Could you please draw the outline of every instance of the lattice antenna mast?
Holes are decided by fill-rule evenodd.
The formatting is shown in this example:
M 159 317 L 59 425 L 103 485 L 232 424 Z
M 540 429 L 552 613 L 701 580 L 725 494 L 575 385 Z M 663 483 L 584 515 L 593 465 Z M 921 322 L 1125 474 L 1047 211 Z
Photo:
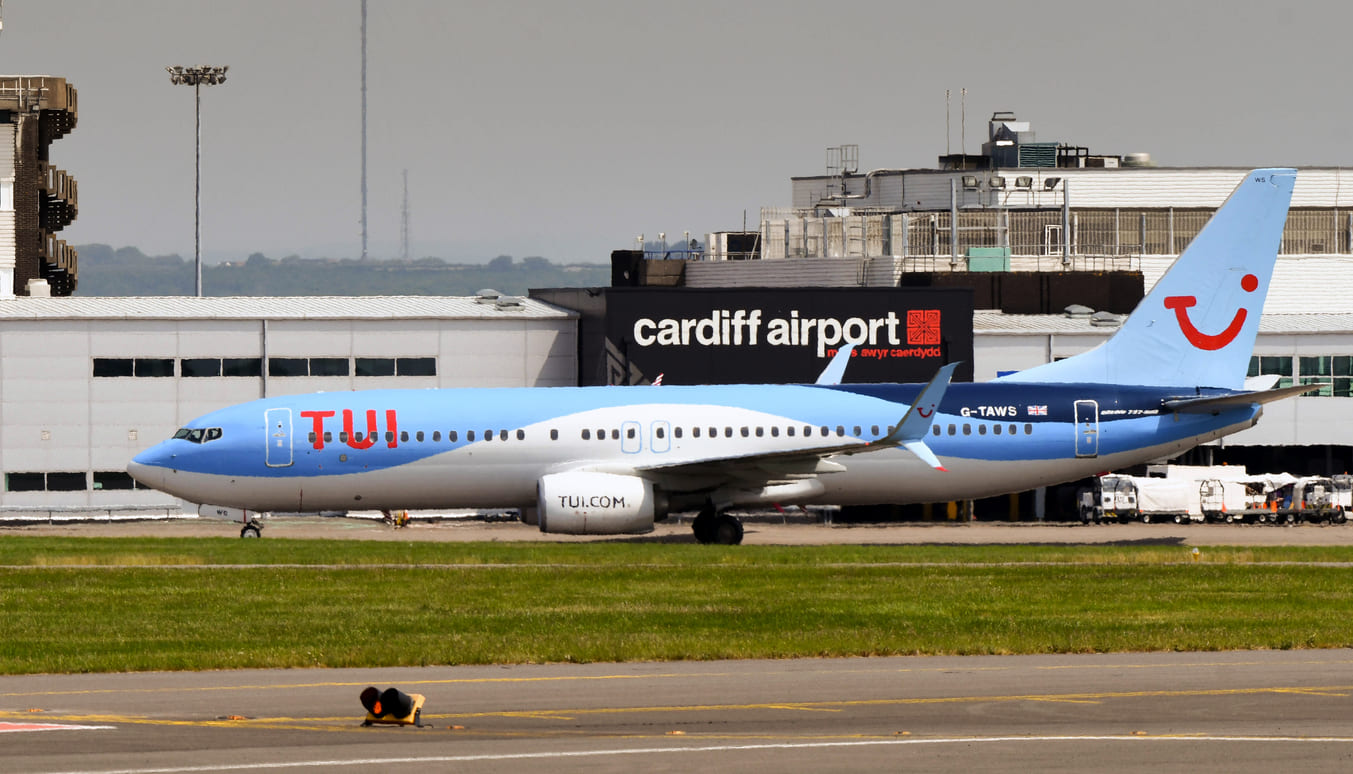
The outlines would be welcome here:
M 360 6 L 361 18 L 361 185 L 361 258 L 365 260 L 368 256 L 368 200 L 367 177 L 367 0 L 361 0 Z
M 408 261 L 410 256 L 409 241 L 409 221 L 410 217 L 408 187 L 408 169 L 403 169 L 403 194 L 401 216 L 401 248 L 403 260 Z

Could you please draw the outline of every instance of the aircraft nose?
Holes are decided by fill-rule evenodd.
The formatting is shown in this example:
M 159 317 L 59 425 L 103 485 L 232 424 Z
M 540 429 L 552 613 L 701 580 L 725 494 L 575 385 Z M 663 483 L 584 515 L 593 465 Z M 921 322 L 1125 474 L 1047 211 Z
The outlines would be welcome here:
M 165 480 L 166 466 L 165 456 L 158 446 L 140 453 L 129 462 L 126 469 L 129 475 L 138 482 L 146 486 L 157 489 L 162 489 Z

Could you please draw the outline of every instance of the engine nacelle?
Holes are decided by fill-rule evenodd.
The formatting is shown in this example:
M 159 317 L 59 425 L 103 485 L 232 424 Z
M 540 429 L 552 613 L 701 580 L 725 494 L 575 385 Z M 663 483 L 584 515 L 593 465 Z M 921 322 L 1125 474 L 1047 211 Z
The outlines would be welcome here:
M 654 521 L 667 517 L 668 498 L 652 483 L 636 476 L 593 472 L 574 472 L 545 475 L 538 482 L 538 511 L 539 527 L 542 532 L 566 534 L 631 534 L 652 532 Z

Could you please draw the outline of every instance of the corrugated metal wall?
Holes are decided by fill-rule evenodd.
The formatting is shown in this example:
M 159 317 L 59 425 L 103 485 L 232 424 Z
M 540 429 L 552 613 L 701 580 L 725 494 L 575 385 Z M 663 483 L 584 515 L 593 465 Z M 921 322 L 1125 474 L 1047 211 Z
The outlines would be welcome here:
M 9 181 L 8 209 L 0 209 L 0 267 L 11 276 L 8 285 L 12 285 L 12 274 L 16 259 L 16 220 L 13 202 L 13 181 L 15 177 L 15 124 L 3 122 L 0 126 L 0 179 Z

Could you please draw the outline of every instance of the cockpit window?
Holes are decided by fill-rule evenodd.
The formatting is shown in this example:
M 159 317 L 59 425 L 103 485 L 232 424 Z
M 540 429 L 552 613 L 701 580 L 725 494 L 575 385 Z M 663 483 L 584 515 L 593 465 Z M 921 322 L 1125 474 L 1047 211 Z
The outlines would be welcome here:
M 172 437 L 175 439 L 180 439 L 199 444 L 216 440 L 222 437 L 223 433 L 222 428 L 179 428 Z

